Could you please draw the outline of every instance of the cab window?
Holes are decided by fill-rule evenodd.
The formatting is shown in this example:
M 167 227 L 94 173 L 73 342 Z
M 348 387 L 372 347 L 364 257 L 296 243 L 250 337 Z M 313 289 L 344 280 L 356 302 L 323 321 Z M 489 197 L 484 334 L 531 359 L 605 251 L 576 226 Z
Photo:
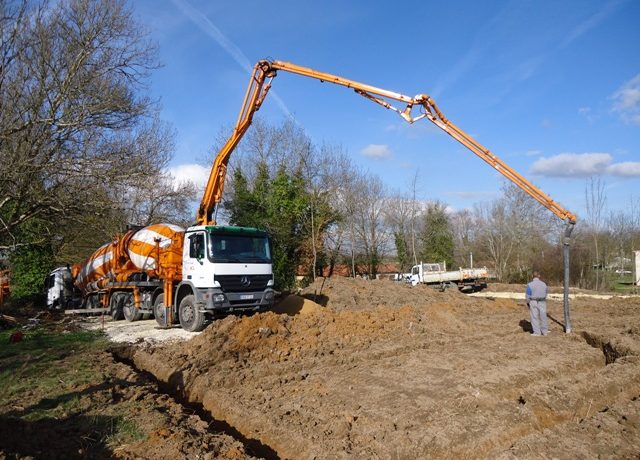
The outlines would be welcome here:
M 189 237 L 190 243 L 189 256 L 190 258 L 203 259 L 205 256 L 205 248 L 204 233 L 197 233 Z

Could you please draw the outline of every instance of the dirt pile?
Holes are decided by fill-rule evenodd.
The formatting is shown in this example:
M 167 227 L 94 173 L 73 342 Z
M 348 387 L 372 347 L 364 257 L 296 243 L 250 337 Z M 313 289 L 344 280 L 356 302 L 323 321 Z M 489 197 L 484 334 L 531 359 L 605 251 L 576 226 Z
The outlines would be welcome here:
M 290 295 L 278 302 L 276 304 L 272 309 L 273 312 L 279 314 L 286 314 L 292 316 L 299 314 L 306 314 L 320 310 L 322 306 L 311 300 L 297 295 Z
M 405 306 L 423 307 L 438 302 L 444 302 L 455 304 L 463 301 L 465 295 L 455 290 L 449 290 L 442 292 L 423 285 L 411 286 L 405 283 L 394 282 L 389 280 L 377 280 L 373 281 L 339 277 L 332 278 L 319 278 L 313 283 L 302 290 L 301 294 L 305 297 L 331 309 L 338 311 L 345 310 L 370 310 L 378 308 L 397 308 Z
M 581 300 L 573 303 L 574 334 L 562 333 L 562 304 L 550 302 L 551 336 L 537 339 L 528 335 L 528 311 L 513 300 L 470 298 L 456 292 L 442 293 L 425 288 L 412 288 L 391 282 L 335 279 L 306 289 L 302 295 L 314 294 L 323 307 L 314 307 L 305 314 L 291 316 L 272 312 L 246 317 L 228 317 L 211 325 L 199 336 L 183 344 L 137 350 L 132 357 L 137 366 L 146 369 L 250 439 L 256 439 L 280 456 L 289 458 L 456 457 L 560 455 L 580 443 L 586 456 L 605 451 L 609 446 L 620 445 L 615 454 L 622 457 L 640 451 L 640 428 L 633 417 L 640 391 L 640 303 L 637 299 Z M 572 439 L 563 439 L 563 432 L 572 432 Z M 624 420 L 624 430 L 616 428 L 619 420 Z M 553 447 L 543 439 L 555 439 Z M 536 446 L 532 454 L 527 446 Z

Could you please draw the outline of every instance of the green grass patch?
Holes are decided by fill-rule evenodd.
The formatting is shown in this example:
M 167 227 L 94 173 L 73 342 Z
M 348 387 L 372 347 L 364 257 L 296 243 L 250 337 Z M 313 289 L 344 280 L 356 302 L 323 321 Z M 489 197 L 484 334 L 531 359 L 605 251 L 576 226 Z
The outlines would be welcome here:
M 110 424 L 109 434 L 105 440 L 106 444 L 113 446 L 139 441 L 146 439 L 146 435 L 134 421 L 126 417 L 120 416 L 112 418 L 109 422 Z
M 103 378 L 100 372 L 89 362 L 83 359 L 87 353 L 106 348 L 109 342 L 99 333 L 89 331 L 67 332 L 57 332 L 44 329 L 25 331 L 22 341 L 15 343 L 9 343 L 9 338 L 14 331 L 0 331 L 0 406 L 15 398 L 30 395 L 35 402 L 40 401 L 28 415 L 29 420 L 49 416 L 58 416 L 73 410 L 75 403 L 71 400 L 57 398 L 60 394 L 64 394 L 69 389 L 80 385 L 98 382 Z
M 616 275 L 611 278 L 610 282 L 611 282 L 612 291 L 617 293 L 624 294 L 628 294 L 634 292 L 636 287 L 634 286 L 633 279 L 633 275 Z
M 22 341 L 9 344 L 9 338 L 14 331 L 0 331 L 0 417 L 22 427 L 29 427 L 35 437 L 40 436 L 39 447 L 43 437 L 58 436 L 62 433 L 70 433 L 71 437 L 56 441 L 57 447 L 74 458 L 80 451 L 90 459 L 94 453 L 99 458 L 106 458 L 111 449 L 121 445 L 141 441 L 147 438 L 146 430 L 149 419 L 138 420 L 135 415 L 141 403 L 137 400 L 124 397 L 131 382 L 118 377 L 116 365 L 104 352 L 111 345 L 102 333 L 89 331 L 61 332 L 44 326 L 38 330 L 26 331 Z M 29 440 L 16 440 L 13 446 L 19 451 L 29 452 Z

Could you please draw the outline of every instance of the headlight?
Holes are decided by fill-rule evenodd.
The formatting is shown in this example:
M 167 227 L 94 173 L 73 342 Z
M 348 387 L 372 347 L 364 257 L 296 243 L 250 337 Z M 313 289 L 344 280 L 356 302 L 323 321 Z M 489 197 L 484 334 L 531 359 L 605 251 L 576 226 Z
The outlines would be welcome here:
M 268 287 L 270 287 L 274 285 L 274 281 L 273 278 L 269 280 L 268 279 L 267 286 Z
M 221 286 L 219 282 L 214 279 L 213 283 L 213 287 L 216 288 L 221 288 Z
M 213 297 L 213 301 L 217 303 L 221 303 L 225 301 L 225 297 L 224 294 L 215 294 Z

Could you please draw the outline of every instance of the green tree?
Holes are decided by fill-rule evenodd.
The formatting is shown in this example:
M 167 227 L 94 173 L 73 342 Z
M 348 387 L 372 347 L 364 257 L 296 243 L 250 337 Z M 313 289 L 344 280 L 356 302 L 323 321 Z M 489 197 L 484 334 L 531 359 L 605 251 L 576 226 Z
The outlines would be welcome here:
M 422 247 L 420 253 L 420 258 L 425 262 L 438 262 L 445 261 L 449 267 L 453 264 L 454 246 L 454 235 L 451 223 L 444 204 L 438 202 L 430 203 L 424 216 L 423 229 L 420 235 Z
M 53 267 L 53 255 L 50 247 L 37 245 L 19 248 L 11 254 L 10 261 L 12 269 L 11 276 L 12 290 L 11 294 L 13 301 L 22 302 L 35 299 L 43 294 L 43 283 L 45 278 Z
M 401 271 L 404 271 L 408 264 L 408 259 L 407 246 L 405 236 L 402 232 L 394 232 L 394 238 L 397 256 L 399 266 Z
M 306 224 L 305 214 L 309 208 L 310 196 L 306 190 L 303 178 L 300 172 L 289 174 L 284 167 L 279 168 L 274 177 L 270 177 L 266 162 L 258 165 L 258 172 L 252 188 L 240 169 L 234 172 L 234 187 L 230 198 L 225 203 L 225 209 L 229 212 L 231 225 L 250 226 L 266 230 L 270 234 L 273 244 L 273 262 L 276 285 L 277 289 L 291 289 L 295 284 L 295 274 L 300 263 L 305 241 L 310 237 L 310 229 Z

